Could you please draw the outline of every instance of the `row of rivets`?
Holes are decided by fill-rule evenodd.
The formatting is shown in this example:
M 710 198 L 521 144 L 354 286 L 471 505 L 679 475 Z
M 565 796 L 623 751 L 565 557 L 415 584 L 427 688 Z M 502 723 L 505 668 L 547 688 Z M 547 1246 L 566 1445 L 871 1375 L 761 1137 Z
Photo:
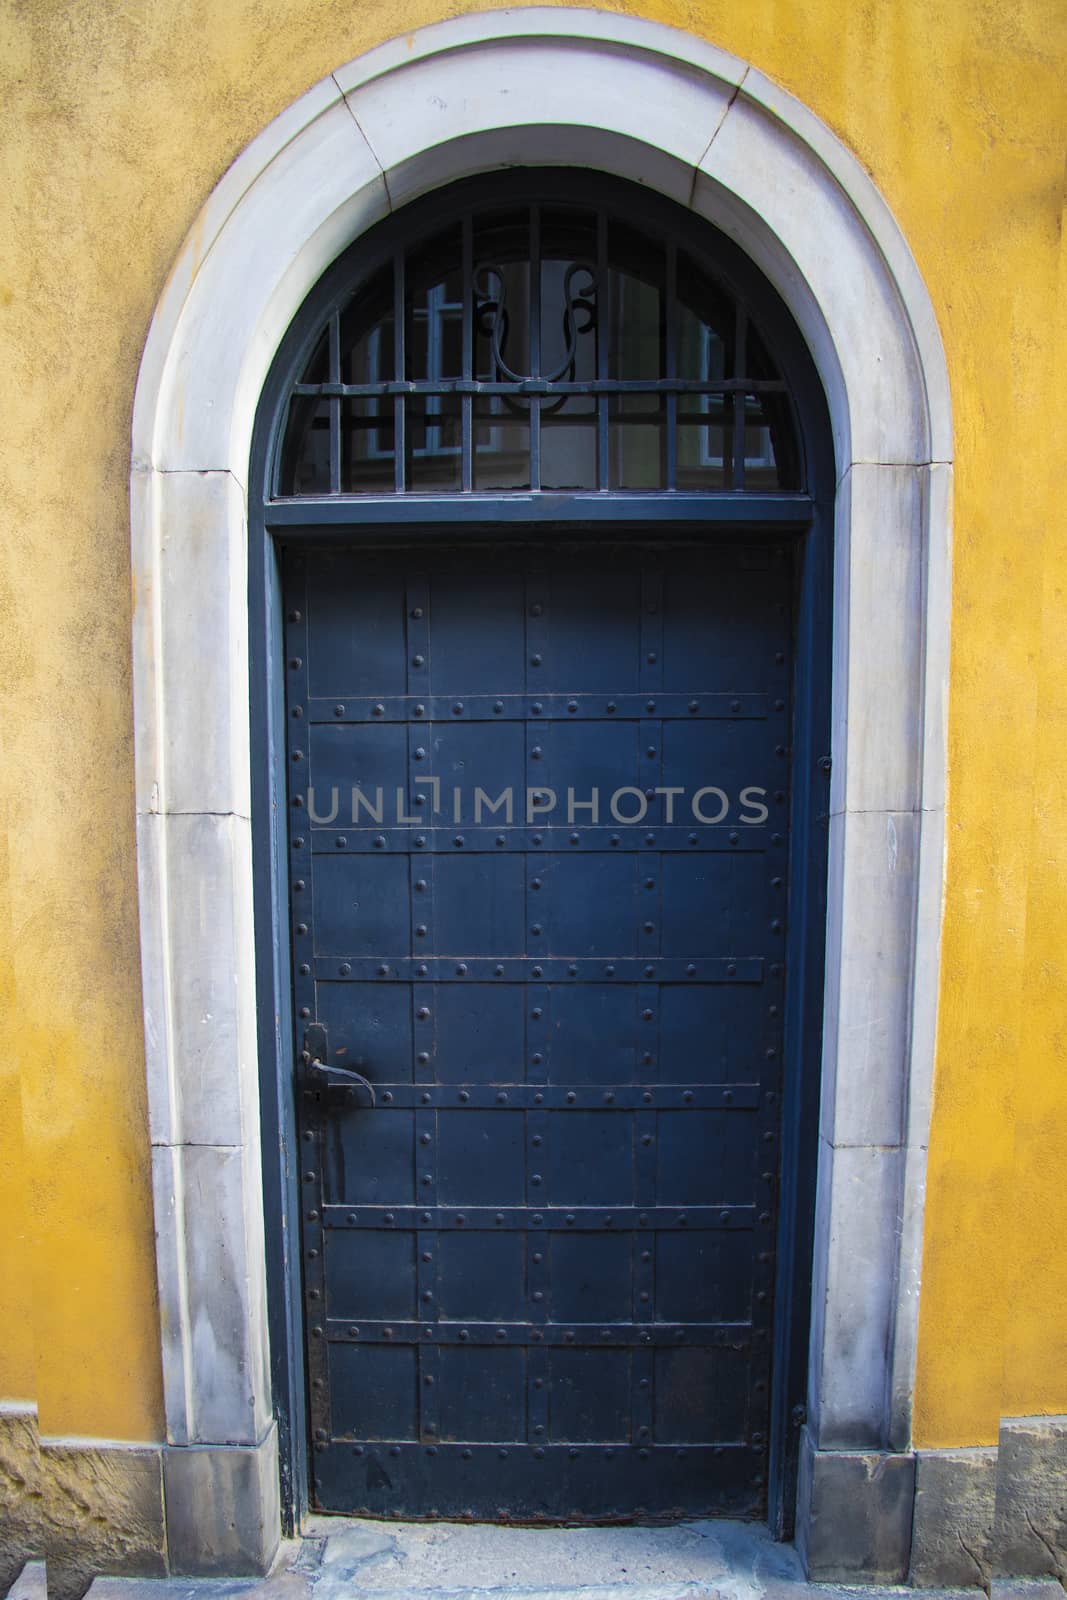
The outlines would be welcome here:
M 344 718 L 349 714 L 345 703 L 336 703 L 333 708 L 334 717 Z M 455 702 L 450 709 L 453 716 L 463 716 L 468 708 L 461 702 Z M 379 701 L 372 706 L 371 715 L 379 717 L 386 715 L 386 706 Z M 422 718 L 426 716 L 426 705 L 417 702 L 411 709 L 415 717 Z M 688 701 L 686 709 L 689 714 L 697 714 L 701 708 L 701 703 L 696 699 Z M 495 700 L 491 707 L 493 714 L 502 715 L 506 708 L 505 701 Z M 535 700 L 530 706 L 530 715 L 543 715 L 544 704 Z M 578 713 L 580 706 L 576 700 L 566 702 L 566 711 L 572 715 Z M 607 714 L 617 714 L 618 702 L 608 701 L 604 708 Z M 742 708 L 741 702 L 735 699 L 730 702 L 729 710 L 733 714 L 738 714 Z M 645 702 L 645 711 L 649 714 L 655 714 L 657 706 L 655 699 Z M 301 658 L 295 657 L 289 663 L 293 670 L 299 670 L 303 664 Z M 777 698 L 774 702 L 774 710 L 781 713 L 785 708 L 785 702 Z M 303 708 L 294 709 L 294 716 L 303 716 Z M 417 658 L 413 664 L 422 665 L 422 658 Z

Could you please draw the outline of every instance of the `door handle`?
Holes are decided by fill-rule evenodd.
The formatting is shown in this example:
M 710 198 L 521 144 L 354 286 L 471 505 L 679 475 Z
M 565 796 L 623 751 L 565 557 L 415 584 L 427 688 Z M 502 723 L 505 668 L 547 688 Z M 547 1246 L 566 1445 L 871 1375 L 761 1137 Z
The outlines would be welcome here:
M 351 1096 L 358 1089 L 363 1089 L 369 1098 L 368 1109 L 373 1109 L 377 1103 L 374 1087 L 366 1077 L 353 1070 L 327 1064 L 317 1060 L 311 1060 L 307 1065 L 308 1082 L 330 1088 L 346 1088 Z
M 328 1042 L 325 1026 L 313 1022 L 306 1029 L 301 1059 L 309 1086 L 318 1086 L 345 1090 L 349 1099 L 354 1099 L 357 1090 L 365 1090 L 371 1110 L 377 1105 L 374 1087 L 364 1075 L 352 1069 L 331 1064 L 323 1059 L 328 1053 Z

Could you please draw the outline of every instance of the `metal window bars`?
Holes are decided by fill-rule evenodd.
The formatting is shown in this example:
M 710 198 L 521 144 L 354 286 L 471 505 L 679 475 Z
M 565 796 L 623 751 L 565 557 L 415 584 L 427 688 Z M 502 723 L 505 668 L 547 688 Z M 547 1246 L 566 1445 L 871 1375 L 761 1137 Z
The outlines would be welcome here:
M 655 236 L 600 207 L 502 204 L 467 211 L 442 230 L 403 246 L 329 315 L 292 390 L 273 491 L 276 498 L 377 494 L 579 491 L 776 493 L 804 489 L 792 399 L 742 299 L 727 292 L 710 267 L 673 239 Z

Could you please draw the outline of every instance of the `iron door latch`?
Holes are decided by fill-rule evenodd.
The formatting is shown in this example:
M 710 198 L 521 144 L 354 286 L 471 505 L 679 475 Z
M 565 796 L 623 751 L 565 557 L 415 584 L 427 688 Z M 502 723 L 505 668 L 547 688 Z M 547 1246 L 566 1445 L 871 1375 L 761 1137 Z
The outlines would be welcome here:
M 363 1091 L 367 1097 L 368 1108 L 373 1109 L 376 1103 L 375 1088 L 360 1072 L 328 1063 L 328 1041 L 326 1027 L 312 1022 L 305 1030 L 301 1063 L 304 1070 L 304 1079 L 308 1087 L 341 1090 L 349 1101 L 354 1100 L 358 1091 Z

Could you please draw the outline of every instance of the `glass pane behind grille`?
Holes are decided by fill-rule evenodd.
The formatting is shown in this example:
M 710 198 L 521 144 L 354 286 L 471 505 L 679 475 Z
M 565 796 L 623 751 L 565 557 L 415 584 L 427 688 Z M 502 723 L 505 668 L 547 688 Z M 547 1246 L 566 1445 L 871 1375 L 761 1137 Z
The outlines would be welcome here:
M 291 395 L 275 490 L 281 497 L 421 493 L 732 491 L 770 493 L 804 486 L 792 402 L 763 335 L 740 304 L 692 252 L 592 207 L 502 206 L 468 213 L 388 262 L 359 284 L 319 334 Z M 398 444 L 398 406 L 405 430 Z

